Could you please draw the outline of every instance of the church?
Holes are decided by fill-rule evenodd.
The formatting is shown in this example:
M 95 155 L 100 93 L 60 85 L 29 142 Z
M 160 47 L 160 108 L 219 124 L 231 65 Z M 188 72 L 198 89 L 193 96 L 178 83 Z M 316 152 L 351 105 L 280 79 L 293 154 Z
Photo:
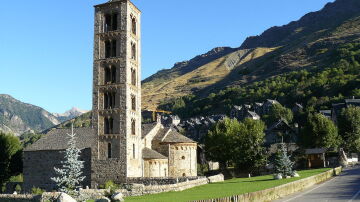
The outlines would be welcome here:
M 81 159 L 84 163 L 84 172 L 85 180 L 82 185 L 96 188 L 110 180 L 116 183 L 139 183 L 148 179 L 164 179 L 193 177 L 197 176 L 197 143 L 179 133 L 173 127 L 166 127 L 159 121 L 148 124 L 142 124 L 141 106 L 141 12 L 130 0 L 111 0 L 95 7 L 93 66 L 93 85 L 92 128 L 78 128 L 74 130 L 77 136 L 77 146 L 81 151 Z M 52 191 L 57 186 L 50 178 L 55 176 L 54 167 L 60 167 L 64 155 L 63 151 L 67 148 L 68 137 L 66 134 L 71 132 L 70 129 L 54 129 L 47 133 L 38 141 L 24 150 L 23 160 L 24 164 L 24 190 L 31 190 L 32 186 Z

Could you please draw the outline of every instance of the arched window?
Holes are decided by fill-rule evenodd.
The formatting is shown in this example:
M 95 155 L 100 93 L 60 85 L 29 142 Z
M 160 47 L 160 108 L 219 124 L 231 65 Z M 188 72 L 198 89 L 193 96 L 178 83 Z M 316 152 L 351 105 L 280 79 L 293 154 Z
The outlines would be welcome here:
M 131 59 L 136 60 L 136 44 L 132 42 L 131 45 Z
M 131 22 L 132 20 L 131 25 L 132 25 L 131 29 L 133 34 L 136 35 L 137 31 L 137 25 L 136 18 L 135 17 L 131 17 Z
M 108 157 L 108 158 L 112 158 L 112 147 L 111 143 L 108 143 L 107 153 Z
M 131 97 L 131 102 L 132 110 L 135 111 L 136 111 L 136 98 L 133 94 Z
M 112 14 L 107 14 L 105 15 L 104 26 L 104 31 L 107 32 L 109 31 L 113 31 L 117 30 L 118 26 L 118 14 L 116 13 Z
M 112 18 L 112 16 L 108 14 L 106 15 L 105 16 L 105 22 L 104 27 L 105 31 L 104 29 L 105 32 L 110 31 L 111 31 L 111 26 L 112 22 L 111 24 Z
M 109 119 L 108 118 L 104 118 L 104 134 L 109 134 L 109 127 L 110 129 Z
M 105 75 L 105 84 L 112 82 L 111 81 L 111 68 L 109 67 L 105 67 L 104 71 Z
M 135 148 L 135 144 L 133 144 L 133 159 L 137 158 L 136 157 L 136 156 L 135 153 L 136 155 Z
M 112 109 L 116 108 L 116 92 L 105 92 L 104 95 L 104 109 Z
M 136 86 L 136 70 L 135 69 L 131 69 L 131 81 L 132 85 Z
M 136 122 L 133 118 L 131 121 L 131 133 L 132 135 L 136 135 Z
M 105 58 L 110 58 L 111 56 L 111 41 L 107 40 L 109 41 L 105 41 Z
M 116 49 L 117 45 L 117 41 L 116 40 L 112 40 L 111 44 L 112 42 L 111 49 L 111 57 L 116 57 L 117 55 L 117 50 Z
M 114 121 L 113 118 L 109 118 L 109 134 L 114 134 L 114 130 L 113 129 L 114 125 Z
M 112 31 L 113 31 L 117 30 L 118 24 L 118 14 L 116 13 L 112 15 Z
M 111 83 L 116 83 L 116 68 L 117 67 L 113 66 L 111 68 Z

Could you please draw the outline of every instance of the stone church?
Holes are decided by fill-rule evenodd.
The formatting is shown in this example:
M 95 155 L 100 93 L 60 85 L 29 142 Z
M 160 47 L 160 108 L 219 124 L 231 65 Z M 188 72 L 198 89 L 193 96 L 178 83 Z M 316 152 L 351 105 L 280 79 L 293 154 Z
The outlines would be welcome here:
M 197 143 L 190 139 L 180 134 L 174 128 L 163 126 L 160 121 L 149 124 L 142 124 L 141 109 L 141 31 L 140 10 L 128 0 L 110 0 L 109 2 L 95 6 L 93 81 L 93 109 L 92 128 L 79 128 L 74 130 L 77 135 L 77 146 L 82 150 L 81 158 L 84 162 L 85 167 L 83 172 L 86 178 L 82 186 L 90 186 L 94 188 L 110 180 L 117 183 L 132 182 L 140 183 L 144 180 L 168 179 L 172 178 L 197 176 Z M 30 190 L 33 186 L 52 191 L 57 186 L 49 179 L 55 176 L 54 167 L 60 167 L 67 145 L 69 129 L 56 129 L 49 132 L 38 141 L 24 150 L 24 190 Z

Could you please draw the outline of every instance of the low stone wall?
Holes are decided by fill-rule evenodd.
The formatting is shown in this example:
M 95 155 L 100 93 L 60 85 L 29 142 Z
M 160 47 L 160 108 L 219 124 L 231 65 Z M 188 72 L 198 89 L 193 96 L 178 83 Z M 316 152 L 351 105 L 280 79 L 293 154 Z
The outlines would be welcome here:
M 39 194 L 38 196 L 34 195 L 16 194 L 18 195 L 8 194 L 0 194 L 0 202 L 39 202 L 41 200 L 41 196 Z
M 206 177 L 200 176 L 196 176 L 198 177 L 183 177 L 175 178 L 167 177 L 149 178 L 142 177 L 140 178 L 127 178 L 127 183 L 130 184 L 142 184 L 146 186 L 155 185 L 164 185 L 175 184 L 190 181 L 201 179 Z
M 341 166 L 333 169 L 323 173 L 303 179 L 282 185 L 272 188 L 255 192 L 248 193 L 240 195 L 226 197 L 214 199 L 202 200 L 192 201 L 195 202 L 219 202 L 230 201 L 243 202 L 254 201 L 259 202 L 270 201 L 292 194 L 300 191 L 310 187 L 314 185 L 325 181 L 329 179 L 335 175 L 338 175 L 342 170 Z

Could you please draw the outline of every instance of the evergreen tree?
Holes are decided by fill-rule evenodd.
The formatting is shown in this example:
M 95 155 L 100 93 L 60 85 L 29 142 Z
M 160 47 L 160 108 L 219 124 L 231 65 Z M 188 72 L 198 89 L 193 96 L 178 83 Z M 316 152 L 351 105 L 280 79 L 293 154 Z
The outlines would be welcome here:
M 292 166 L 293 168 L 294 162 L 291 161 L 289 156 L 288 156 L 286 148 L 284 143 L 283 143 L 281 144 L 279 149 L 280 149 L 275 159 L 274 165 L 275 169 L 275 172 L 281 174 L 284 178 L 287 176 L 291 176 L 293 173 Z
M 85 178 L 82 174 L 82 170 L 84 166 L 84 162 L 79 160 L 80 155 L 81 151 L 76 146 L 76 137 L 75 139 L 76 134 L 73 132 L 73 128 L 72 126 L 71 133 L 72 134 L 67 134 L 69 137 L 68 147 L 65 152 L 65 161 L 61 161 L 63 168 L 54 168 L 55 172 L 57 173 L 58 177 L 54 177 L 50 179 L 56 182 L 59 189 L 59 191 L 70 194 L 72 195 L 77 193 L 75 188 L 81 188 L 80 184 Z

